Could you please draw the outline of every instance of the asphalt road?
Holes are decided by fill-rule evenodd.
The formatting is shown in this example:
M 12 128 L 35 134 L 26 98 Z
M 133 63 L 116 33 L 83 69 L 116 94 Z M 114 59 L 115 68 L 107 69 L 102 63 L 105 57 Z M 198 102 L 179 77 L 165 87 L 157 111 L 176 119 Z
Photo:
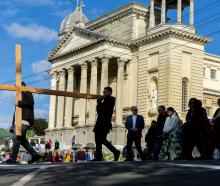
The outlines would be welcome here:
M 0 186 L 7 186 L 11 185 L 16 186 L 20 186 L 25 185 L 29 186 L 46 185 L 65 185 L 102 186 L 112 186 L 116 185 L 123 186 L 192 186 L 220 186 L 220 162 L 212 161 L 203 162 L 197 161 L 191 162 L 187 161 L 175 162 L 147 162 L 114 162 L 110 163 L 104 162 L 99 162 L 70 164 L 48 165 L 28 165 L 12 166 L 0 165 Z

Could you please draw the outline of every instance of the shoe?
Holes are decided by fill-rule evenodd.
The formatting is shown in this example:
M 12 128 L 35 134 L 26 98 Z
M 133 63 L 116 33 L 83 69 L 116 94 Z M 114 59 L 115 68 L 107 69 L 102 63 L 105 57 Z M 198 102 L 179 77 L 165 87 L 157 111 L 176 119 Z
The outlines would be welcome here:
M 129 161 L 134 161 L 134 159 L 129 159 L 127 157 L 124 161 L 128 162 Z
M 19 164 L 14 160 L 12 160 L 10 159 L 6 161 L 1 164 L 12 164 L 10 165 Z
M 120 154 L 121 152 L 117 150 L 117 151 L 114 155 L 114 161 L 118 161 L 120 156 Z
M 38 153 L 38 155 L 34 155 L 31 160 L 32 161 L 29 161 L 30 164 L 34 163 L 41 159 L 41 157 Z

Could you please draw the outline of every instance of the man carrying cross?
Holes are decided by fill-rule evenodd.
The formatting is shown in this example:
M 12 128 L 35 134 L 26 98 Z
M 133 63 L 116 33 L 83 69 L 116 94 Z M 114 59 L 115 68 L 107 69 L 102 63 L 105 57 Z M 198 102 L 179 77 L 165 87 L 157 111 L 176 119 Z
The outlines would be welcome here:
M 33 163 L 39 160 L 41 156 L 38 154 L 30 144 L 26 138 L 26 133 L 29 127 L 30 128 L 34 123 L 34 100 L 33 96 L 31 92 L 25 91 L 27 92 L 22 92 L 22 101 L 17 101 L 19 102 L 15 105 L 22 109 L 22 132 L 21 136 L 17 136 L 16 133 L 13 138 L 13 144 L 12 153 L 10 159 L 7 161 L 5 162 L 11 164 L 16 163 L 16 160 L 19 150 L 21 144 L 32 156 L 30 163 Z M 15 115 L 14 117 L 12 127 L 13 128 L 15 128 Z M 22 82 L 22 86 L 25 86 L 25 84 L 26 83 Z
M 112 96 L 112 88 L 110 87 L 105 87 L 103 92 L 103 96 L 99 97 L 97 100 L 97 112 L 98 116 L 96 124 L 94 128 L 95 138 L 96 147 L 95 158 L 93 161 L 101 161 L 103 160 L 102 149 L 102 144 L 106 146 L 114 155 L 114 161 L 118 161 L 120 155 L 120 151 L 115 148 L 107 139 L 107 136 L 110 131 L 111 129 L 112 131 L 112 122 L 111 124 L 112 116 L 115 104 L 115 97 Z

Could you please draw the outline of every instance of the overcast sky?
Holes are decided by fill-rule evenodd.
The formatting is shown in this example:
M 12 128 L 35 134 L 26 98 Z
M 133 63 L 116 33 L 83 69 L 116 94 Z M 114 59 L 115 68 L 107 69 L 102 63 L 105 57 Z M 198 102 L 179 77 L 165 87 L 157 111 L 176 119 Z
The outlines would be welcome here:
M 15 65 L 14 48 L 16 43 L 22 44 L 23 48 L 22 59 L 23 69 L 23 79 L 28 85 L 43 88 L 50 88 L 50 83 L 49 76 L 45 73 L 38 73 L 50 69 L 50 65 L 47 61 L 47 57 L 49 52 L 56 44 L 58 40 L 57 34 L 59 30 L 61 22 L 66 14 L 74 10 L 76 5 L 76 0 L 22 0 L 0 0 L 0 79 L 0 83 L 15 83 Z M 197 33 L 203 35 L 209 35 L 214 32 L 220 30 L 220 0 L 211 0 L 207 1 L 201 0 L 195 0 L 196 4 L 195 21 L 197 29 Z M 121 6 L 130 2 L 129 0 L 84 0 L 86 7 L 84 11 L 90 20 L 109 12 Z M 10 92 L 0 91 L 0 127 L 8 127 L 11 123 L 14 110 L 14 93 Z M 48 118 L 49 102 L 49 96 L 35 95 L 35 113 L 36 117 Z M 220 56 L 220 33 L 217 33 L 210 36 L 214 41 L 206 46 L 206 51 Z M 170 10 L 169 15 L 171 23 L 175 20 L 175 12 Z M 147 5 L 150 3 L 146 0 L 138 0 L 136 1 Z M 188 19 L 186 15 L 188 10 L 184 10 L 184 22 Z

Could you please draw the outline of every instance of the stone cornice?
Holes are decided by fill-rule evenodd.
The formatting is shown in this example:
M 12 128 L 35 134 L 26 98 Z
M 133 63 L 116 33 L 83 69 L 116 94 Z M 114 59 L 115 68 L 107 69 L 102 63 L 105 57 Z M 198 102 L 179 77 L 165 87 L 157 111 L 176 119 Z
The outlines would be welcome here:
M 205 58 L 203 59 L 208 61 L 211 62 L 219 63 L 220 65 L 220 56 L 215 55 L 207 53 L 205 53 Z
M 132 2 L 133 3 L 130 3 L 105 15 L 91 21 L 86 24 L 86 28 L 92 30 L 94 30 L 98 28 L 103 27 L 103 26 L 111 23 L 129 15 L 133 14 L 137 14 L 142 16 L 146 16 L 147 15 L 148 7 L 147 8 L 144 4 Z
M 186 32 L 184 32 L 180 30 L 173 28 L 169 28 L 162 30 L 153 34 L 136 39 L 132 41 L 131 40 L 131 45 L 139 45 L 148 42 L 156 40 L 159 38 L 164 37 L 174 37 L 179 39 L 183 39 L 189 41 L 191 41 L 202 44 L 207 43 L 211 41 L 209 38 L 193 34 Z
M 123 42 L 115 40 L 115 39 L 108 38 L 106 37 L 107 38 L 102 38 L 97 40 L 97 41 L 92 42 L 81 46 L 73 49 L 61 54 L 57 55 L 50 55 L 50 57 L 48 58 L 51 63 L 54 59 L 57 59 L 71 54 L 81 50 L 92 46 L 97 45 L 101 43 L 105 43 L 114 44 L 114 46 L 117 46 L 125 48 L 130 48 L 130 44 L 128 43 Z
M 214 95 L 218 94 L 216 95 L 220 95 L 220 91 L 212 89 L 204 88 L 203 89 L 204 93 Z

